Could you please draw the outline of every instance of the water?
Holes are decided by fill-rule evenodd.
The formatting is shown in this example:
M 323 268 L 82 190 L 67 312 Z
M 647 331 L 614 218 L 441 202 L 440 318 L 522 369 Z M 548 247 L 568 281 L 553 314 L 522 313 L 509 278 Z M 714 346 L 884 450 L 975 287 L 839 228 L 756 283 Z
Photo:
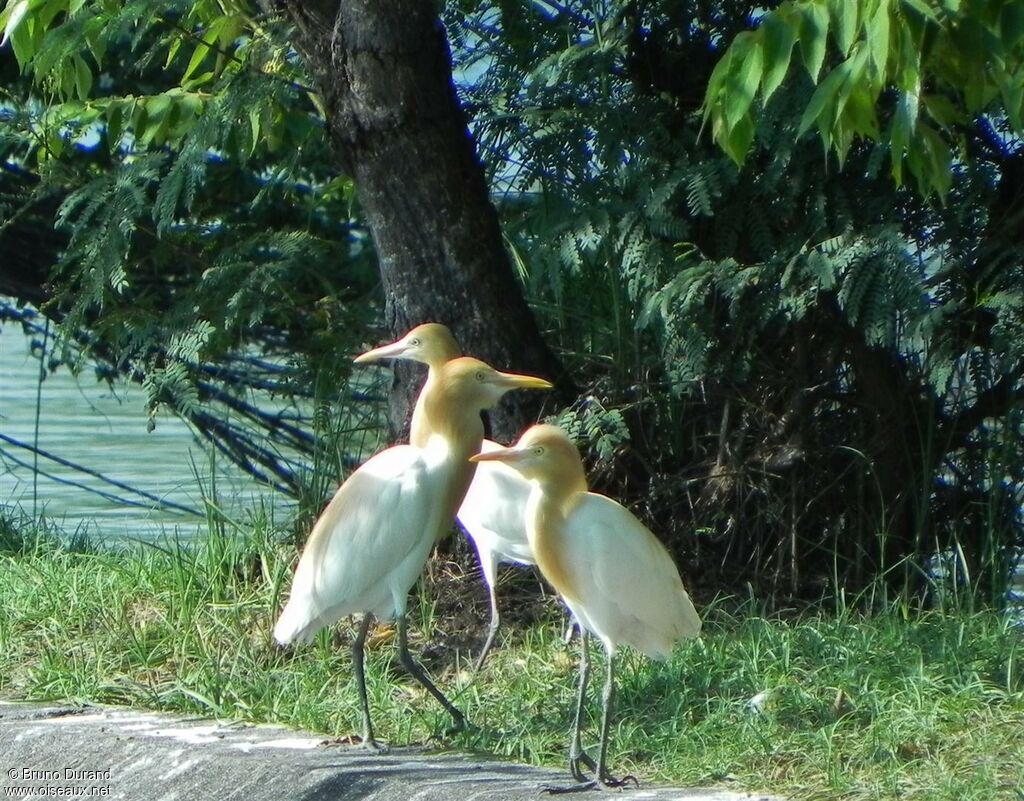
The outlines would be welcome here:
M 158 417 L 155 430 L 148 432 L 143 389 L 132 384 L 118 384 L 112 389 L 86 369 L 76 378 L 64 367 L 39 382 L 40 362 L 30 351 L 30 341 L 16 323 L 0 326 L 0 434 L 9 439 L 0 438 L 0 506 L 19 507 L 28 514 L 43 513 L 67 532 L 82 528 L 97 540 L 115 540 L 127 537 L 151 539 L 165 533 L 193 536 L 202 518 L 176 506 L 202 511 L 203 501 L 197 472 L 208 485 L 212 469 L 217 478 L 218 497 L 229 504 L 229 513 L 244 513 L 245 509 L 275 494 L 223 459 L 211 465 L 210 458 L 183 421 L 165 414 Z M 10 440 L 31 444 L 36 441 L 37 391 L 39 395 L 38 446 L 42 450 L 152 496 L 148 498 L 13 444 Z M 34 463 L 46 475 L 33 476 Z M 284 507 L 284 499 L 278 495 L 275 506 Z M 130 500 L 135 505 L 126 505 L 115 499 Z

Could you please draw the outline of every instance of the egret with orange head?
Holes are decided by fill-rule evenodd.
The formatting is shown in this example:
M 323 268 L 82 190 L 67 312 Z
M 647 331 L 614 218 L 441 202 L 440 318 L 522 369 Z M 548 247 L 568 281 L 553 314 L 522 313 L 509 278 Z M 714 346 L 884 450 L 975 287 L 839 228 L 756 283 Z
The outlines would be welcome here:
M 460 358 L 446 362 L 422 394 L 421 437 L 417 445 L 396 445 L 377 454 L 348 476 L 314 525 L 298 563 L 288 601 L 275 626 L 274 635 L 278 643 L 309 642 L 318 630 L 353 612 L 364 615 L 352 647 L 353 667 L 361 702 L 364 745 L 377 749 L 368 705 L 363 664 L 363 648 L 371 619 L 396 619 L 400 662 L 452 716 L 456 730 L 465 726 L 463 715 L 434 685 L 408 652 L 405 614 L 408 594 L 436 541 L 448 531 L 472 477 L 473 466 L 467 459 L 479 450 L 484 432 L 479 412 L 494 405 L 505 392 L 517 388 L 549 389 L 552 384 L 540 378 L 499 372 L 476 359 Z
M 667 659 L 678 640 L 698 636 L 702 624 L 683 586 L 679 573 L 665 547 L 633 514 L 609 497 L 579 489 L 586 486 L 585 472 L 577 448 L 560 427 L 539 424 L 526 431 L 514 447 L 474 455 L 470 460 L 479 463 L 500 462 L 515 468 L 532 484 L 525 516 L 528 539 L 541 572 L 560 595 L 583 628 L 579 691 L 570 744 L 570 771 L 579 784 L 556 792 L 603 787 L 621 787 L 626 781 L 612 775 L 607 768 L 609 725 L 613 705 L 615 656 L 619 645 L 629 645 L 655 659 Z M 598 758 L 596 762 L 582 749 L 580 730 L 590 668 L 587 631 L 600 638 L 607 652 L 607 667 Z M 595 773 L 588 779 L 584 767 Z

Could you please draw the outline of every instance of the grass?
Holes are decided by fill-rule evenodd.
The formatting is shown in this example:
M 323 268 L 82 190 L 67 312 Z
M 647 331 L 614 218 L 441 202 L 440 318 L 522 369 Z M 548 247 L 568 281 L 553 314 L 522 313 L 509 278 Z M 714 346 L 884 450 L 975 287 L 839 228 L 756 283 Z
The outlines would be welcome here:
M 1024 638 L 994 611 L 908 614 L 898 604 L 869 617 L 851 611 L 766 617 L 751 603 L 720 601 L 704 606 L 705 635 L 680 647 L 669 664 L 652 663 L 630 652 L 620 660 L 618 701 L 611 756 L 613 769 L 650 781 L 767 790 L 797 799 L 983 799 L 1024 799 Z M 359 720 L 347 653 L 348 625 L 321 634 L 311 646 L 285 651 L 271 646 L 270 630 L 287 588 L 293 554 L 265 519 L 254 519 L 238 532 L 217 524 L 196 548 L 172 541 L 113 550 L 59 546 L 50 536 L 2 536 L 0 545 L 0 695 L 17 698 L 74 699 L 288 724 L 341 737 L 357 731 Z M 473 653 L 442 645 L 458 641 L 456 624 L 439 612 L 440 600 L 429 587 L 410 616 L 416 635 L 415 650 L 427 648 L 429 668 L 475 725 L 449 745 L 546 765 L 563 765 L 575 685 L 576 647 L 560 641 L 564 620 L 553 605 L 543 620 L 523 630 L 506 630 L 504 643 L 479 677 L 468 671 Z M 378 735 L 395 744 L 424 741 L 448 723 L 440 709 L 400 672 L 389 629 L 380 629 L 368 650 L 368 682 Z M 598 714 L 595 699 L 588 742 L 595 740 Z

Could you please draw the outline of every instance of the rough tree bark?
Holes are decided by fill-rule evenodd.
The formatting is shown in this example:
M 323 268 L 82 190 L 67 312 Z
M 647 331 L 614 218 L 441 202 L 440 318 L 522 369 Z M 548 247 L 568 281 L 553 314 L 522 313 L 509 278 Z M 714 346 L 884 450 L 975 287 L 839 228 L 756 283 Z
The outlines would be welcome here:
M 424 321 L 439 321 L 451 328 L 465 351 L 501 368 L 531 372 L 554 380 L 563 396 L 571 392 L 571 381 L 544 341 L 514 275 L 466 119 L 455 95 L 448 42 L 432 3 L 421 0 L 281 0 L 297 27 L 297 43 L 322 95 L 331 140 L 345 171 L 354 179 L 364 215 L 373 233 L 386 297 L 386 323 L 393 337 Z M 553 402 L 534 393 L 516 393 L 491 418 L 494 437 L 508 441 L 537 416 L 539 404 Z M 422 371 L 400 367 L 393 390 L 391 417 L 394 429 L 404 429 Z

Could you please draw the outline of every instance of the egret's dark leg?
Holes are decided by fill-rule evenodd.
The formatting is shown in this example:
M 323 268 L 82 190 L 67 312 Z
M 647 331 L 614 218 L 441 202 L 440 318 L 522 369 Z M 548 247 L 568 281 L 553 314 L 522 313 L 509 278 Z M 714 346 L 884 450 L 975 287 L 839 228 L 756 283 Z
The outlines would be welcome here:
M 465 729 L 466 725 L 465 717 L 432 682 L 423 670 L 414 660 L 408 650 L 406 618 L 404 614 L 399 614 L 396 621 L 399 641 L 399 659 L 404 668 L 446 709 L 453 719 L 453 726 L 450 732 L 454 733 Z
M 369 708 L 364 669 L 364 646 L 369 627 L 373 619 L 373 614 L 366 613 L 363 617 L 355 639 L 352 644 L 352 653 L 353 671 L 355 675 L 360 701 L 363 721 L 362 744 L 366 749 L 376 751 L 383 751 L 387 749 L 377 742 L 374 737 Z
M 474 671 L 480 670 L 493 644 L 500 625 L 500 616 L 496 598 L 496 592 L 493 583 L 489 583 L 488 586 L 490 598 L 491 616 L 488 634 L 480 654 L 475 664 Z
M 574 786 L 558 788 L 545 788 L 550 794 L 564 794 L 592 790 L 611 789 L 620 788 L 631 782 L 637 786 L 637 779 L 632 776 L 626 776 L 620 779 L 610 774 L 606 767 L 606 759 L 611 715 L 614 701 L 614 653 L 609 653 L 607 676 L 602 696 L 603 706 L 599 753 L 596 766 L 579 746 L 578 736 L 581 713 L 577 709 L 577 724 L 574 728 L 574 736 L 570 759 L 574 778 L 580 783 Z M 596 770 L 596 778 L 588 781 L 579 768 L 580 762 L 588 765 L 592 770 Z M 584 643 L 584 653 L 586 653 L 587 632 L 581 628 L 581 633 Z M 581 679 L 584 673 L 584 658 L 581 657 Z M 589 657 L 586 657 L 587 669 L 589 671 Z
M 602 697 L 603 707 L 599 753 L 596 771 L 599 784 L 608 788 L 616 788 L 621 787 L 630 782 L 637 786 L 637 779 L 630 775 L 620 778 L 615 777 L 607 770 L 606 759 L 611 715 L 614 703 L 614 675 L 615 655 L 613 651 L 609 651 L 607 658 L 607 675 Z
M 581 769 L 581 763 L 591 771 L 595 770 L 595 764 L 590 756 L 584 751 L 581 741 L 581 733 L 584 708 L 591 666 L 589 652 L 589 634 L 584 630 L 581 634 L 581 649 L 579 686 L 570 747 L 570 772 L 577 781 L 584 782 L 588 780 Z
M 589 779 L 582 766 L 591 771 L 596 769 L 595 763 L 582 747 L 581 734 L 584 707 L 591 666 L 589 651 L 589 633 L 581 627 L 580 632 L 581 647 L 578 694 L 570 742 L 569 764 L 571 775 L 580 784 L 566 787 L 545 787 L 545 791 L 551 794 L 564 794 L 593 789 L 600 786 L 596 780 Z

